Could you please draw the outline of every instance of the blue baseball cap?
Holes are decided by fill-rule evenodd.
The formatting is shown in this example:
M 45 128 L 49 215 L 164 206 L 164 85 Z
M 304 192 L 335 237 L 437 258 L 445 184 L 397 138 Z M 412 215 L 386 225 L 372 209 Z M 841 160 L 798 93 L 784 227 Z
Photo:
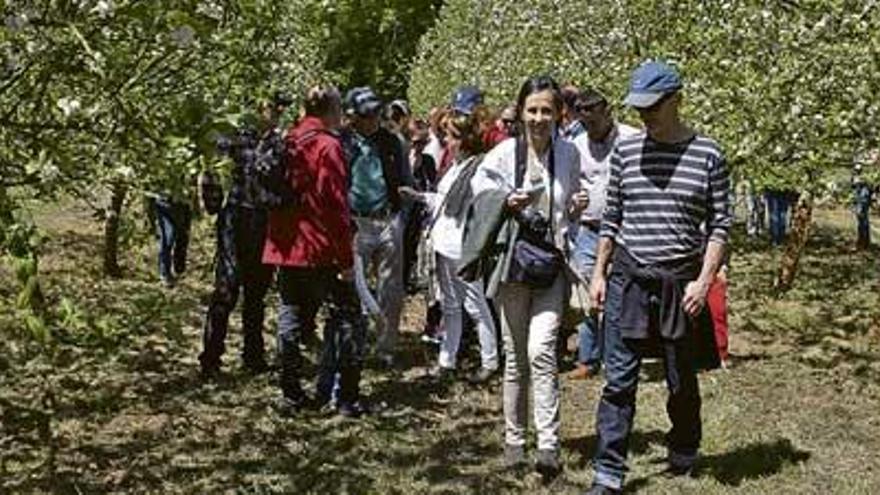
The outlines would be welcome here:
M 376 95 L 371 88 L 365 86 L 351 89 L 346 95 L 345 101 L 345 105 L 348 113 L 352 113 L 362 116 L 375 115 L 382 109 L 382 102 Z
M 675 69 L 662 61 L 649 60 L 642 63 L 632 74 L 628 93 L 624 101 L 626 105 L 637 108 L 649 108 L 666 95 L 677 91 L 682 88 L 681 78 Z
M 483 103 L 483 97 L 481 92 L 476 86 L 466 85 L 458 88 L 455 92 L 452 99 L 451 108 L 455 111 L 469 116 L 474 110 L 476 106 Z

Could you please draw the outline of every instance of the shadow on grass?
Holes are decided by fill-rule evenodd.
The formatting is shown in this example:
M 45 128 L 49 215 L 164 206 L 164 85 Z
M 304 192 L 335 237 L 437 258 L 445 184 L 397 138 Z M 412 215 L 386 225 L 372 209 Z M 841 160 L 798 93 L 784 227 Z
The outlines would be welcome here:
M 796 449 L 789 439 L 778 439 L 773 441 L 756 443 L 725 453 L 700 457 L 691 474 L 693 478 L 712 478 L 726 486 L 737 487 L 747 480 L 755 480 L 779 474 L 785 467 L 802 463 L 808 460 L 811 456 L 809 452 Z M 651 479 L 655 476 L 671 477 L 665 469 L 666 458 L 652 460 L 652 464 L 663 465 L 663 470 L 654 474 L 631 479 L 626 482 L 624 492 L 635 493 L 651 484 Z
M 745 480 L 756 479 L 777 474 L 786 466 L 803 463 L 811 457 L 811 453 L 797 449 L 789 439 L 778 439 L 774 441 L 752 444 L 726 453 L 701 457 L 695 469 L 694 476 L 700 477 L 707 476 L 711 477 L 723 484 L 731 486 L 738 486 Z

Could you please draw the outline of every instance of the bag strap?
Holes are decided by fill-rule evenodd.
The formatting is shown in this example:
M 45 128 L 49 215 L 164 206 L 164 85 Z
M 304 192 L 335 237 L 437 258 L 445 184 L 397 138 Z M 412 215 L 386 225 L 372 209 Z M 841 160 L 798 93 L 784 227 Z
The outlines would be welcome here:
M 554 193 L 555 171 L 555 141 L 554 136 L 551 136 L 549 146 L 550 146 L 548 163 L 549 179 L 550 183 L 549 188 L 549 231 L 551 238 L 551 242 L 555 243 L 554 224 Z
M 527 166 L 527 149 L 524 134 L 516 138 L 515 159 L 515 187 L 518 188 L 522 187 Z M 554 221 L 553 217 L 554 193 L 555 171 L 555 138 L 551 137 L 548 161 L 549 183 L 549 230 L 551 237 L 554 235 Z
M 527 151 L 525 137 L 523 135 L 516 137 L 515 148 L 515 186 L 517 189 L 522 187 L 526 170 Z

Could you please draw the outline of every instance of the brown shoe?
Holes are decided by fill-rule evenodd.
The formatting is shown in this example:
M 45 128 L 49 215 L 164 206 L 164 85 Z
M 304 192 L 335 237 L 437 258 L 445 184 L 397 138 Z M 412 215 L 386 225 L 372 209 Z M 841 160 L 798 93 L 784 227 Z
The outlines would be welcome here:
M 571 371 L 567 373 L 567 378 L 571 380 L 584 380 L 589 379 L 595 376 L 595 373 L 587 365 L 582 363 L 578 363 L 576 368 Z

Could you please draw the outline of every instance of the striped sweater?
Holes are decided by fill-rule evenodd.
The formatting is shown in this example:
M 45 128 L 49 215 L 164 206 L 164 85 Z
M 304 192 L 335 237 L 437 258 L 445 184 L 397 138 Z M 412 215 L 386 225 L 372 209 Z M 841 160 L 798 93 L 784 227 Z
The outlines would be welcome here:
M 732 220 L 730 212 L 730 181 L 724 158 L 719 146 L 714 140 L 699 134 L 684 142 L 671 144 L 657 142 L 642 132 L 633 136 L 622 138 L 616 146 L 611 158 L 607 198 L 600 235 L 613 238 L 618 245 L 624 248 L 638 261 L 645 264 L 666 264 L 681 260 L 692 260 L 702 255 L 706 239 L 726 244 Z

